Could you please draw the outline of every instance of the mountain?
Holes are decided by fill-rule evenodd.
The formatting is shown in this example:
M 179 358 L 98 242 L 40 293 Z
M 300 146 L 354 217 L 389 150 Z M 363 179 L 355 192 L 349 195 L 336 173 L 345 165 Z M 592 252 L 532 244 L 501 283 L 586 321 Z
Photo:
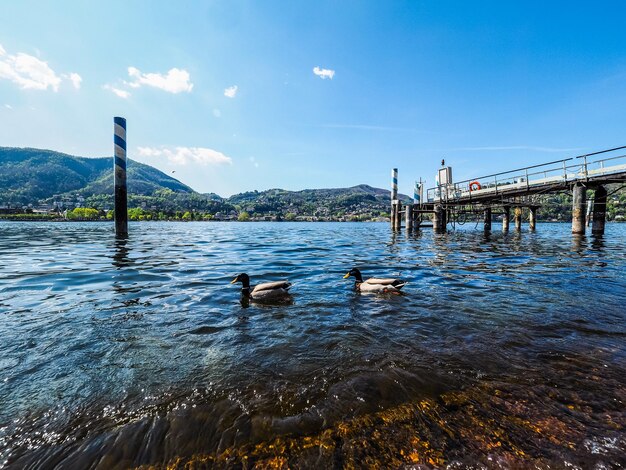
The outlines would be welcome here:
M 177 180 L 150 166 L 128 159 L 128 179 L 129 207 L 170 214 L 181 212 L 229 215 L 247 211 L 251 216 L 264 217 L 269 215 L 277 217 L 296 216 L 313 217 L 376 216 L 389 211 L 390 191 L 369 186 L 364 184 L 348 188 L 318 189 L 308 189 L 300 191 L 290 191 L 279 189 L 246 192 L 224 199 L 213 193 L 201 194 Z M 84 158 L 43 149 L 0 147 L 0 206 L 33 205 L 56 202 L 63 208 L 83 206 L 107 210 L 113 206 L 113 162 L 111 157 L 99 158 Z M 407 196 L 401 195 L 401 199 L 408 200 Z
M 26 148 L 14 148 L 0 147 L 0 203 L 19 203 L 26 204 L 68 193 L 78 193 L 85 197 L 94 194 L 113 194 L 113 157 L 95 158 L 77 157 L 49 150 Z M 160 190 L 167 189 L 175 192 L 194 193 L 192 189 L 151 166 L 129 160 L 127 171 L 129 193 L 139 195 L 151 195 Z

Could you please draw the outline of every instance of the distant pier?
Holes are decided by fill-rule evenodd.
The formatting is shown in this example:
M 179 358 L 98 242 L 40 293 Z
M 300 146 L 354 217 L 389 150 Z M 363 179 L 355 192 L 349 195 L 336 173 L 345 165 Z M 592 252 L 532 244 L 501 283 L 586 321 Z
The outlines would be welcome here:
M 453 214 L 464 213 L 484 214 L 484 231 L 491 231 L 492 216 L 502 214 L 502 231 L 509 232 L 512 215 L 515 231 L 521 231 L 524 212 L 528 212 L 529 229 L 535 231 L 539 196 L 570 190 L 572 194 L 572 234 L 585 234 L 588 221 L 592 221 L 592 234 L 603 235 L 605 227 L 607 192 L 606 185 L 626 182 L 626 155 L 622 151 L 626 145 L 583 155 L 470 179 L 453 183 L 451 167 L 442 166 L 438 173 L 437 186 L 427 190 L 426 199 L 421 196 L 422 186 L 417 184 L 413 203 L 402 203 L 398 197 L 398 169 L 392 169 L 391 211 L 391 225 L 394 230 L 402 229 L 402 216 L 404 212 L 404 227 L 408 230 L 416 230 L 423 226 L 422 219 L 425 214 L 432 216 L 432 226 L 436 233 L 445 233 Z M 586 190 L 594 190 L 593 199 L 587 203 Z

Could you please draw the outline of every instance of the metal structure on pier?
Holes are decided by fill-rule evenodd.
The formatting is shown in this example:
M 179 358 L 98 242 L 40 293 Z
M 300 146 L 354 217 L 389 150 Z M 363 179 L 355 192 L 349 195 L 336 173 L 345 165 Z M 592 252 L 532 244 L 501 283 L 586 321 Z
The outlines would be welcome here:
M 451 212 L 462 210 L 468 212 L 484 212 L 484 230 L 491 230 L 491 221 L 496 209 L 502 214 L 502 231 L 509 231 L 512 210 L 516 230 L 521 230 L 524 210 L 528 209 L 530 230 L 536 230 L 536 213 L 543 195 L 571 190 L 573 196 L 572 219 L 572 233 L 584 234 L 588 219 L 593 221 L 592 232 L 596 234 L 604 233 L 607 193 L 605 185 L 626 182 L 626 154 L 622 153 L 626 146 L 622 146 L 592 153 L 456 182 L 452 182 L 450 167 L 440 168 L 438 185 L 427 190 L 426 198 L 418 208 L 406 206 L 406 229 L 418 228 L 420 224 L 413 222 L 417 214 L 431 213 L 435 232 L 445 232 Z M 400 214 L 402 208 L 397 196 L 397 169 L 394 169 L 396 196 L 392 204 L 392 227 L 398 230 L 401 226 Z M 586 198 L 587 190 L 594 190 L 593 202 L 589 207 Z

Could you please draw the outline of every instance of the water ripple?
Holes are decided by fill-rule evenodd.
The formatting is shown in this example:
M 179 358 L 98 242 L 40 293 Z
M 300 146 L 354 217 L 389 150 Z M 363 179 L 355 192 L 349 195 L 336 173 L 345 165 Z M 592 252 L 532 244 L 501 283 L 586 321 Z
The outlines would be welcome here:
M 366 461 L 385 466 L 482 464 L 488 467 L 538 465 L 617 466 L 626 450 L 624 400 L 626 389 L 626 310 L 626 225 L 609 224 L 604 238 L 572 237 L 566 225 L 540 224 L 536 233 L 484 234 L 470 227 L 442 235 L 391 233 L 386 224 L 222 223 L 133 223 L 129 240 L 114 240 L 110 223 L 0 223 L 0 351 L 0 467 L 103 467 L 202 463 L 222 467 L 287 463 L 295 467 L 345 466 Z M 245 270 L 254 281 L 288 279 L 294 284 L 292 301 L 271 305 L 240 302 L 238 289 L 228 282 Z M 367 274 L 403 277 L 409 281 L 404 295 L 359 296 L 342 276 L 354 265 Z

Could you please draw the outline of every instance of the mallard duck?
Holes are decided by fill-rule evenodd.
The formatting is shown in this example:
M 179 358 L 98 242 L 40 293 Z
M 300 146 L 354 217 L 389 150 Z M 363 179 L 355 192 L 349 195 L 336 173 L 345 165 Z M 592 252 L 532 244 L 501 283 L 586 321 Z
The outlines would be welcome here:
M 371 278 L 364 281 L 363 280 L 361 272 L 356 268 L 352 268 L 344 277 L 345 280 L 351 276 L 355 277 L 355 290 L 363 292 L 379 293 L 392 292 L 399 292 L 401 288 L 405 286 L 408 282 L 395 278 Z
M 249 276 L 245 273 L 240 273 L 230 284 L 234 284 L 241 281 L 242 287 L 241 291 L 243 296 L 258 300 L 289 296 L 289 289 L 292 284 L 287 281 L 281 281 L 264 283 L 251 287 Z

